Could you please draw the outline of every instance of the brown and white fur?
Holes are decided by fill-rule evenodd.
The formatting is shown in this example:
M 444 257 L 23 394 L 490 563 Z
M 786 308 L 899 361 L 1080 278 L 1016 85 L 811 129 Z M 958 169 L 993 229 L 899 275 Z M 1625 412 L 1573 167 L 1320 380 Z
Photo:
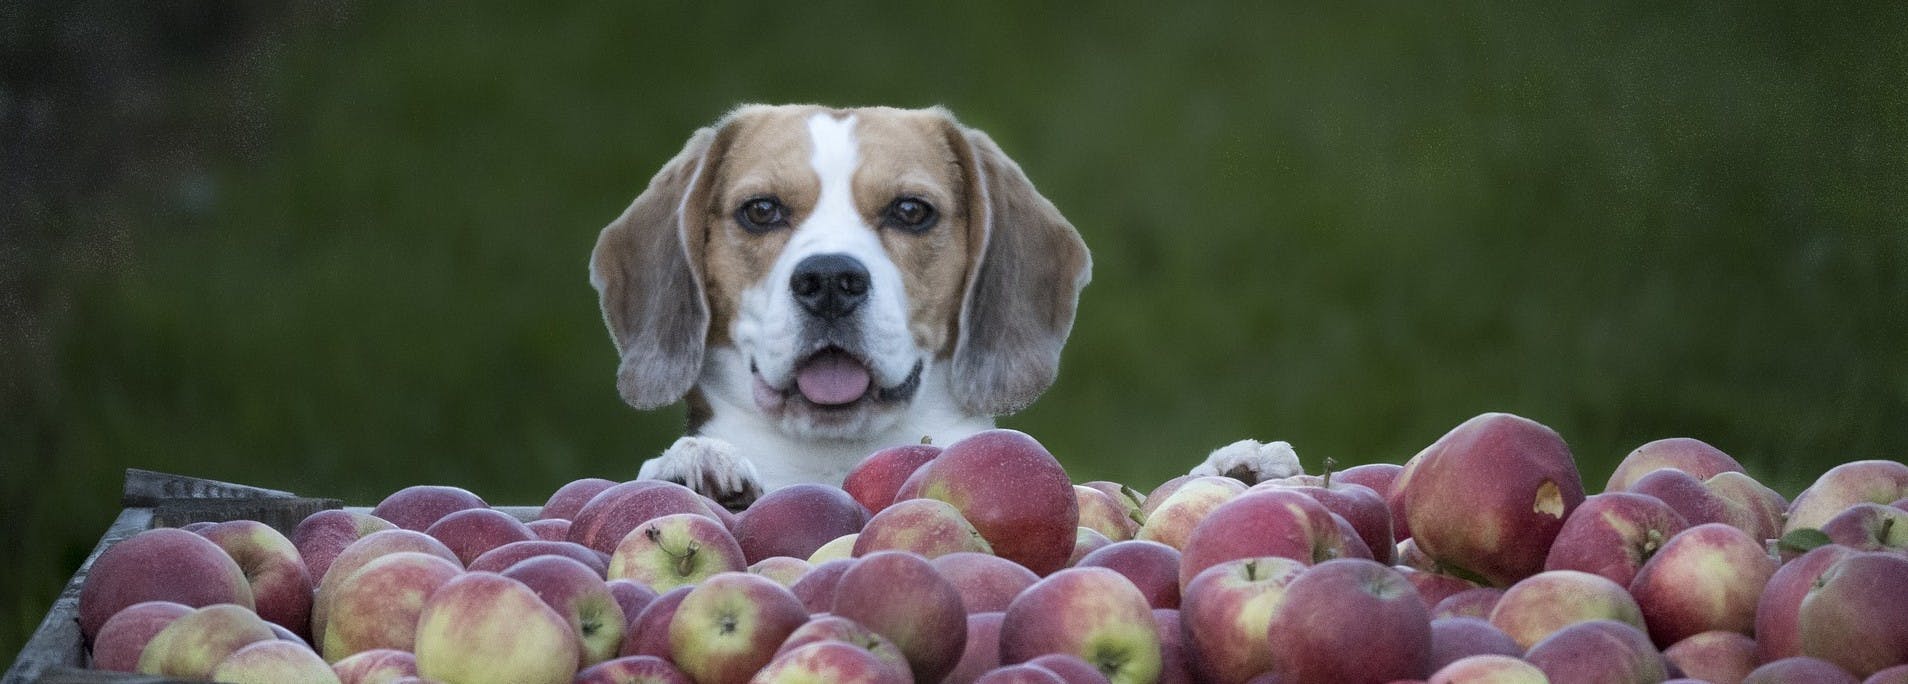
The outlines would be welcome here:
M 620 357 L 617 386 L 624 401 L 641 410 L 688 399 L 688 434 L 640 469 L 639 477 L 679 481 L 737 508 L 767 490 L 799 482 L 840 483 L 852 465 L 879 448 L 929 439 L 941 445 L 994 426 L 993 417 L 1023 409 L 1050 386 L 1092 266 L 1081 236 L 986 134 L 960 124 L 946 110 L 752 105 L 739 108 L 695 134 L 621 216 L 601 231 L 589 274 Z M 1262 445 L 1242 442 L 1216 451 L 1201 469 L 1276 477 L 1298 469 Z

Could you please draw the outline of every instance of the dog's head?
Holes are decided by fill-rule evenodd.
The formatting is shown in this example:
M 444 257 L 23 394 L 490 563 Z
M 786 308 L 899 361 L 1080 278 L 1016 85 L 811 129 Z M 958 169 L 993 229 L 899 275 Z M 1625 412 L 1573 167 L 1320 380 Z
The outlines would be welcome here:
M 697 389 L 705 408 L 751 410 L 781 431 L 804 438 L 853 438 L 883 429 L 920 404 L 938 402 L 964 415 L 994 416 L 1022 409 L 1051 384 L 1090 268 L 1089 254 L 1075 230 L 985 134 L 961 125 L 942 108 L 920 110 L 745 106 L 695 134 L 623 214 L 602 231 L 591 259 L 591 279 L 621 359 L 617 385 L 624 400 L 641 410 L 669 404 Z

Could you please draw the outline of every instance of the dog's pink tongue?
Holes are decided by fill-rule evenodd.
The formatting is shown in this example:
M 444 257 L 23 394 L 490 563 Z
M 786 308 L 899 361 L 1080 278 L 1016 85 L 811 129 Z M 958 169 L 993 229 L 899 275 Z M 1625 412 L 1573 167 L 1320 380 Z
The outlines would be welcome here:
M 838 405 L 853 402 L 864 394 L 871 384 L 871 378 L 866 368 L 848 356 L 836 354 L 827 354 L 815 359 L 799 370 L 796 380 L 798 389 L 808 401 L 822 405 Z

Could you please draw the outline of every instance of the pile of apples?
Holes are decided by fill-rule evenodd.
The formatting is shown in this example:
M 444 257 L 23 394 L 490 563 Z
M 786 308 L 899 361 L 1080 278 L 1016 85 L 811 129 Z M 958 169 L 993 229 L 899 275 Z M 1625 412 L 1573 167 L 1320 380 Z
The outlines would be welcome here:
M 1402 465 L 1383 463 L 1254 483 L 1221 476 L 1181 476 L 1143 494 L 1114 482 L 1072 483 L 1056 458 L 1026 433 L 993 429 L 945 446 L 905 445 L 870 454 L 839 486 L 801 485 L 774 490 L 737 515 L 678 483 L 582 479 L 561 487 L 528 523 L 455 486 L 413 486 L 393 493 L 371 510 L 326 510 L 303 521 L 289 537 L 260 522 L 239 521 L 144 531 L 108 548 L 91 567 L 78 607 L 94 668 L 229 682 L 658 683 L 827 682 L 1224 682 L 1659 682 L 1663 681 L 1908 683 L 1908 464 L 1876 460 L 1837 465 L 1791 501 L 1748 476 L 1733 458 L 1694 438 L 1653 441 L 1627 455 L 1602 493 L 1587 496 L 1569 449 L 1555 431 L 1523 417 L 1491 412 L 1462 423 Z

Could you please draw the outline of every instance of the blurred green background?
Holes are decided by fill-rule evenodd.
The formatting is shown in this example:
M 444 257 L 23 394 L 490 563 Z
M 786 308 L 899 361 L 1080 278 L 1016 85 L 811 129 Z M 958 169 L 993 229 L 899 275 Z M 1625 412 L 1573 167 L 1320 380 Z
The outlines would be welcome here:
M 1400 462 L 1468 416 L 1498 409 L 1548 423 L 1569 441 L 1594 492 L 1626 451 L 1655 437 L 1698 436 L 1743 460 L 1752 474 L 1791 496 L 1833 463 L 1908 454 L 1908 76 L 1908 6 L 1747 3 L 1238 5 L 965 3 L 605 4 L 545 9 L 538 3 L 76 3 L 0 4 L 0 200 L 0 537 L 0 656 L 11 657 L 117 511 L 121 470 L 134 465 L 368 504 L 410 483 L 460 484 L 496 503 L 531 504 L 578 476 L 626 478 L 680 432 L 682 411 L 632 412 L 613 391 L 615 359 L 584 270 L 595 237 L 696 128 L 743 101 L 946 106 L 995 137 L 1084 234 L 1097 262 L 1057 383 L 1033 409 L 1001 421 L 1041 438 L 1079 480 L 1114 479 L 1147 489 L 1237 437 L 1291 440 L 1307 463 Z

